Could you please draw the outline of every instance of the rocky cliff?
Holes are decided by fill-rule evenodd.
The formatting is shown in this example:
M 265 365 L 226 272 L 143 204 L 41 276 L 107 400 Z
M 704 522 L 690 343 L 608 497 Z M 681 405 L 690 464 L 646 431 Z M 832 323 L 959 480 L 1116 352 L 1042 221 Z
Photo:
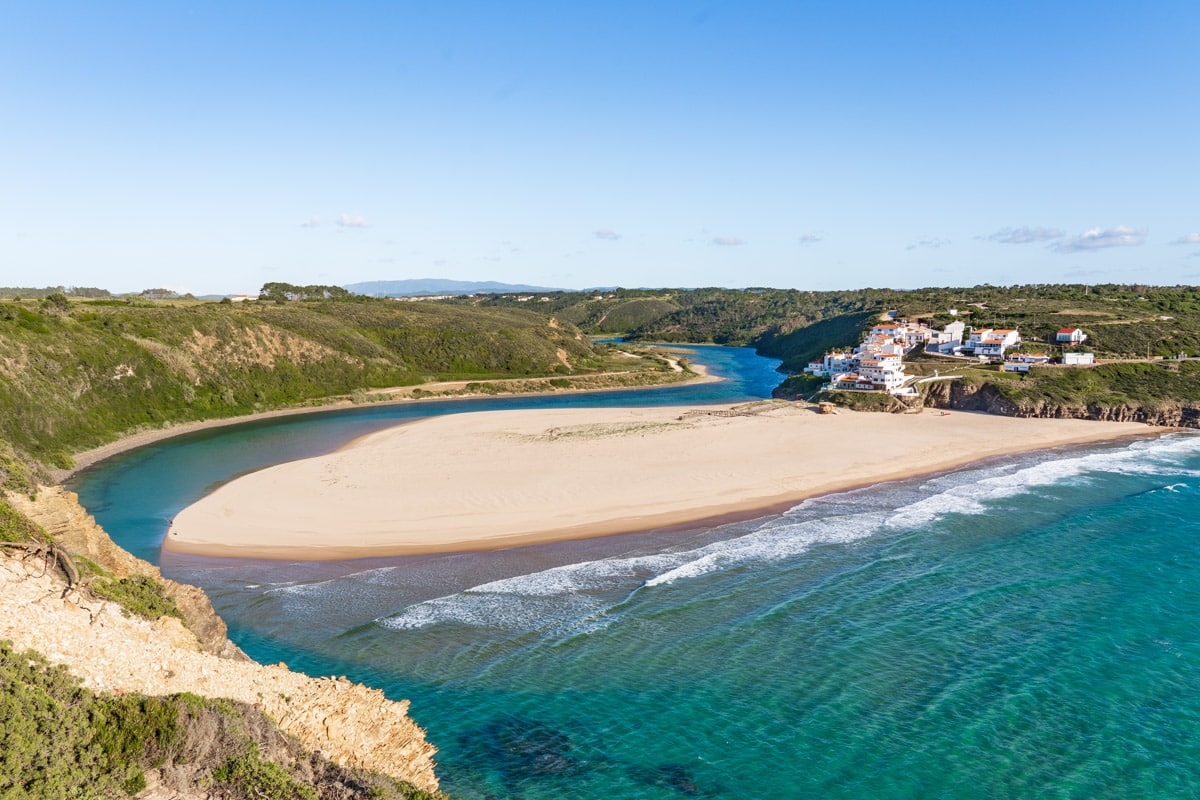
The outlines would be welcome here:
M 1124 403 L 1111 405 L 1058 403 L 1043 401 L 1016 403 L 1004 397 L 994 385 L 987 383 L 968 383 L 960 381 L 946 381 L 927 384 L 923 402 L 930 407 L 969 411 L 978 411 L 1008 416 L 1027 417 L 1088 419 L 1107 421 L 1140 422 L 1163 427 L 1200 427 L 1200 403 L 1184 403 L 1166 400 L 1150 405 Z
M 153 622 L 123 614 L 120 607 L 75 590 L 67 591 L 64 581 L 35 560 L 6 555 L 0 558 L 0 640 L 10 640 L 17 650 L 33 649 L 79 676 L 85 687 L 97 691 L 163 696 L 184 692 L 242 702 L 268 714 L 281 730 L 337 764 L 384 773 L 431 792 L 438 788 L 433 759 L 435 749 L 408 715 L 408 701 L 390 701 L 379 691 L 336 677 L 313 678 L 289 671 L 285 665 L 265 666 L 252 662 L 225 637 L 225 627 L 201 590 L 166 580 L 168 590 L 184 613 L 187 625 L 167 616 Z M 157 568 L 119 549 L 78 503 L 74 494 L 56 487 L 42 487 L 34 500 L 15 494 L 7 498 L 14 507 L 47 530 L 68 551 L 86 556 L 118 576 L 141 574 L 159 577 Z

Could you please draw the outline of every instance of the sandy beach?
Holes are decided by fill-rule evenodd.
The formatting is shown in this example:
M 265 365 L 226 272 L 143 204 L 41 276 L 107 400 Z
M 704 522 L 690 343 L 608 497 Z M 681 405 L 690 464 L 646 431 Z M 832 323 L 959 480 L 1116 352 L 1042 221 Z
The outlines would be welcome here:
M 175 518 L 164 544 L 167 550 L 206 555 L 316 560 L 495 548 L 668 527 L 723 517 L 749 517 L 788 507 L 802 499 L 858 486 L 938 472 L 997 455 L 1154 433 L 1144 424 L 1020 418 L 932 410 L 906 415 L 858 413 L 819 414 L 801 404 L 766 401 L 737 407 L 583 409 L 494 411 L 430 418 L 366 436 L 329 455 L 278 465 L 238 478 L 183 511 Z

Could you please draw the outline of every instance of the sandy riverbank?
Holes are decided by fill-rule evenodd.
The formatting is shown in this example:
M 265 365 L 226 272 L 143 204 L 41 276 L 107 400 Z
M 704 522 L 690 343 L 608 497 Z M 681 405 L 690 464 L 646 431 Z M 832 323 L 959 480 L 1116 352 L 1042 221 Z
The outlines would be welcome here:
M 504 379 L 473 381 L 447 381 L 371 390 L 371 394 L 377 396 L 390 395 L 392 399 L 373 401 L 367 406 L 355 403 L 345 396 L 337 396 L 305 406 L 274 410 L 244 415 L 173 424 L 162 428 L 139 431 L 102 446 L 73 455 L 74 466 L 70 469 L 53 471 L 53 478 L 60 482 L 101 461 L 128 451 L 189 433 L 276 418 L 396 404 L 429 403 L 502 397 L 605 393 L 619 391 L 649 391 L 688 384 L 718 382 L 723 379 L 710 374 L 702 364 L 692 363 L 688 368 L 694 376 L 687 380 L 671 383 L 595 388 L 561 388 L 516 392 L 511 391 L 471 392 L 467 387 L 472 384 L 500 384 L 516 382 L 548 383 L 553 378 Z M 687 353 L 686 347 L 679 347 L 678 352 Z
M 730 416 L 712 413 L 718 408 L 588 409 L 493 411 L 432 418 L 366 436 L 333 454 L 272 467 L 237 479 L 179 513 L 164 545 L 175 552 L 246 557 L 324 559 L 492 548 L 659 528 L 732 515 L 747 517 L 833 491 L 941 471 L 997 455 L 1153 433 L 1155 429 L 1136 423 L 1011 418 L 972 413 L 927 411 L 911 415 L 852 413 L 821 415 L 799 404 L 770 401 L 753 406 L 758 413 Z

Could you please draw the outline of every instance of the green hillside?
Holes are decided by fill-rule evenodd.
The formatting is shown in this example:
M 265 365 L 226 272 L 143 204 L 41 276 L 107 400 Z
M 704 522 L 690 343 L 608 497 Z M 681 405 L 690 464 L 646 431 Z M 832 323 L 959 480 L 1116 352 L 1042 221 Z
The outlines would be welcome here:
M 890 290 L 867 289 L 843 292 L 812 292 L 795 290 L 706 288 L 702 289 L 620 290 L 601 292 L 557 292 L 537 296 L 495 295 L 459 299 L 447 302 L 493 308 L 524 308 L 570 321 L 589 334 L 619 334 L 633 340 L 667 342 L 713 343 L 740 346 L 756 346 L 830 317 L 886 309 L 898 294 Z
M 260 301 L 244 303 L 65 297 L 62 293 L 0 302 L 0 435 L 22 452 L 57 465 L 69 464 L 69 455 L 135 431 L 185 421 L 231 416 L 318 402 L 331 396 L 380 397 L 379 389 L 458 379 L 496 391 L 486 380 L 556 379 L 550 387 L 597 387 L 582 377 L 629 371 L 630 359 L 618 359 L 584 334 L 645 341 L 706 342 L 747 346 L 782 360 L 784 373 L 796 373 L 826 350 L 855 344 L 867 326 L 886 312 L 940 326 L 957 318 L 977 327 L 1018 327 L 1029 351 L 1061 352 L 1053 337 L 1060 327 L 1081 327 L 1089 336 L 1083 348 L 1106 360 L 1200 354 L 1200 291 L 1193 287 L 1095 286 L 1071 285 L 984 287 L 907 290 L 870 289 L 838 292 L 757 289 L 617 290 L 605 292 L 489 295 L 445 301 L 407 302 L 350 297 L 329 299 Z M 1158 391 L 1180 403 L 1195 400 L 1191 385 L 1175 372 Z M 665 364 L 644 358 L 636 369 L 670 371 Z M 305 296 L 326 297 L 319 287 L 293 287 Z M 1023 391 L 1034 392 L 1042 378 L 1028 378 Z M 540 388 L 527 381 L 504 389 Z M 1047 383 L 1048 399 L 1060 391 Z
M 0 302 L 0 438 L 38 459 L 65 467 L 69 454 L 111 441 L 121 435 L 170 423 L 238 415 L 317 402 L 335 396 L 441 380 L 479 381 L 549 376 L 589 376 L 612 370 L 669 370 L 662 362 L 616 359 L 605 346 L 593 345 L 574 325 L 525 310 L 369 299 L 230 303 L 70 300 L 57 292 L 44 299 Z
M 1053 408 L 1069 402 L 1098 413 L 1118 405 L 1148 410 L 1157 403 L 1200 404 L 1200 394 L 1189 361 L 1170 369 L 1152 359 L 1200 354 L 1200 290 L 1193 286 L 1163 287 L 1106 284 L 943 287 L 901 291 L 881 289 L 828 292 L 759 289 L 617 290 L 600 293 L 555 293 L 522 300 L 513 295 L 453 301 L 491 308 L 524 307 L 570 320 L 590 334 L 619 335 L 634 340 L 710 342 L 754 347 L 760 354 L 782 359 L 781 372 L 792 374 L 777 391 L 780 396 L 810 396 L 822 383 L 795 374 L 826 351 L 858 344 L 864 330 L 883 315 L 926 321 L 938 328 L 957 319 L 972 327 L 1019 328 L 1027 351 L 1061 355 L 1065 348 L 1092 352 L 1101 360 L 1141 360 L 1139 365 L 1105 365 L 1089 370 L 1040 369 L 1018 380 L 995 369 L 970 369 L 974 384 L 989 387 L 984 394 L 996 400 L 990 410 Z M 1055 341 L 1056 331 L 1065 328 L 1082 328 L 1089 337 L 1084 344 L 1066 348 Z M 915 355 L 909 372 L 961 366 L 958 362 Z
M 826 292 L 765 289 L 614 290 L 609 292 L 559 292 L 522 300 L 517 295 L 492 295 L 448 302 L 490 308 L 524 308 L 572 322 L 589 334 L 619 335 L 642 341 L 701 342 L 753 346 L 761 353 L 785 360 L 785 370 L 796 371 L 825 349 L 856 344 L 863 327 L 884 312 L 895 311 L 898 318 L 927 320 L 936 327 L 957 319 L 974 326 L 1019 328 L 1026 343 L 1052 345 L 1055 332 L 1062 327 L 1081 327 L 1088 333 L 1087 349 L 1103 357 L 1140 357 L 1200 352 L 1200 291 L 1195 287 L 1157 287 L 1130 285 L 1033 285 L 1002 287 L 986 285 L 967 288 L 935 287 L 912 290 L 868 289 Z

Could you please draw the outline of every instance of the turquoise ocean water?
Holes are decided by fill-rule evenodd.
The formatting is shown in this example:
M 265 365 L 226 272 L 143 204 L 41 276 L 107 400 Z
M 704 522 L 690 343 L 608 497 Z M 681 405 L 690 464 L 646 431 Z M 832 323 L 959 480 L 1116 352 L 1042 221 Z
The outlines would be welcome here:
M 256 658 L 319 674 L 344 674 L 413 701 L 412 713 L 438 747 L 443 788 L 461 798 L 1171 798 L 1200 796 L 1200 435 L 1173 434 L 1158 438 L 991 460 L 950 474 L 891 483 L 803 502 L 785 514 L 710 529 L 640 534 L 487 553 L 314 564 L 166 557 L 165 573 L 206 587 L 238 643 Z M 123 545 L 153 559 L 170 516 L 214 484 L 259 465 L 330 449 L 351 436 L 394 422 L 368 411 L 230 429 L 143 449 L 83 474 L 74 484 L 85 504 Z M 521 404 L 700 402 L 763 396 L 776 381 L 770 363 L 742 351 L 705 348 L 697 358 L 739 379 L 713 386 L 586 398 L 520 399 Z M 444 414 L 483 407 L 465 402 L 438 408 Z

